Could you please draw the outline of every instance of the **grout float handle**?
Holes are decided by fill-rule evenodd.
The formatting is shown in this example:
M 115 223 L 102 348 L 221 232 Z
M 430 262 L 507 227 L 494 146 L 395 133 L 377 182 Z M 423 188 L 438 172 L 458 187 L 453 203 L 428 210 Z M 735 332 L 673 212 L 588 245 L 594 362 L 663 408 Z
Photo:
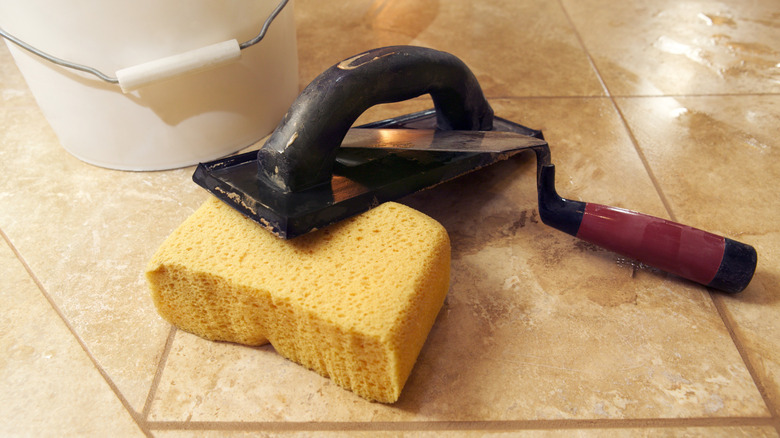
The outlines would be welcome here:
M 544 223 L 581 239 L 673 274 L 725 292 L 736 293 L 745 289 L 753 277 L 757 263 L 757 255 L 754 247 L 709 232 L 663 219 L 623 209 L 561 198 L 554 189 L 554 165 L 544 165 L 539 168 L 539 203 L 540 217 Z
M 257 154 L 260 179 L 285 192 L 303 191 L 316 186 L 330 184 L 337 153 L 343 139 L 351 126 L 366 109 L 378 104 L 403 101 L 425 94 L 431 95 L 436 111 L 437 127 L 444 130 L 491 130 L 493 121 L 493 112 L 475 76 L 463 61 L 451 54 L 423 47 L 407 46 L 390 46 L 367 51 L 342 61 L 323 72 L 308 85 L 293 103 L 284 118 Z
M 163 58 L 126 68 L 117 71 L 116 76 L 123 92 L 128 93 L 150 84 L 182 75 L 211 69 L 239 59 L 241 50 L 238 41 L 234 39 Z

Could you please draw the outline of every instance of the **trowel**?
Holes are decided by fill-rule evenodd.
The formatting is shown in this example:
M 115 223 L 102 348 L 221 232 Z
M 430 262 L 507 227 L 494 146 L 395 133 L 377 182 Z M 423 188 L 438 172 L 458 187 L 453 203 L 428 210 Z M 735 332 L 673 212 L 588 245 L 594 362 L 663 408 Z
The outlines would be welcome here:
M 271 136 L 259 150 L 200 164 L 192 177 L 195 182 L 278 237 L 290 239 L 366 211 L 378 205 L 445 182 L 529 150 L 536 153 L 539 215 L 545 224 L 645 264 L 722 291 L 736 293 L 748 286 L 756 268 L 757 254 L 752 246 L 674 222 L 614 207 L 565 199 L 557 194 L 549 146 L 541 132 L 495 116 L 473 73 L 461 60 L 450 54 L 423 47 L 395 46 L 371 50 L 344 60 L 325 71 L 304 89 Z M 369 106 L 406 100 L 425 94 L 432 96 L 433 109 L 355 127 L 354 122 Z

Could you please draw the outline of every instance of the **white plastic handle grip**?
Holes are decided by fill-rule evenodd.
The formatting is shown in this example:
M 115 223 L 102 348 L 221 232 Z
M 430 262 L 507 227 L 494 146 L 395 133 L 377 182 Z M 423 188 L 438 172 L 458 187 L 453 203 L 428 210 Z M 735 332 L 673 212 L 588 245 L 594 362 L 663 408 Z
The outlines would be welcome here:
M 128 93 L 155 82 L 181 75 L 211 69 L 236 60 L 240 58 L 240 49 L 238 41 L 233 39 L 164 58 L 125 68 L 117 71 L 116 76 L 123 92 Z

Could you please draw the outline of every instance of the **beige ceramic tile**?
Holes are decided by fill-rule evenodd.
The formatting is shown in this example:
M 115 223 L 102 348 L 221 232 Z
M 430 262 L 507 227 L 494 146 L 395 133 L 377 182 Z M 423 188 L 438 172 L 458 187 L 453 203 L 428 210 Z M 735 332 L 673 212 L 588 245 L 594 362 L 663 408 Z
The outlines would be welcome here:
M 0 239 L 0 294 L 3 304 L 3 311 L 0 317 L 0 348 L 3 352 L 0 361 L 0 433 L 4 436 L 95 436 L 111 432 L 117 436 L 144 436 L 138 426 L 46 299 L 4 240 Z
M 53 316 L 26 323 L 24 333 L 8 338 L 3 372 L 51 383 L 52 371 L 86 375 L 43 394 L 42 386 L 16 382 L 0 413 L 18 419 L 42 406 L 41 397 L 51 397 L 73 431 L 100 424 L 106 413 L 130 433 L 139 431 L 72 335 L 76 334 L 134 412 L 148 412 L 148 427 L 161 436 L 222 436 L 227 434 L 319 436 L 323 431 L 341 437 L 340 425 L 358 435 L 363 422 L 386 422 L 385 435 L 437 434 L 442 424 L 462 426 L 464 421 L 485 422 L 490 436 L 519 435 L 513 429 L 532 429 L 519 436 L 776 436 L 777 426 L 715 307 L 721 308 L 776 416 L 780 410 L 780 363 L 777 334 L 778 235 L 776 207 L 778 102 L 776 96 L 680 99 L 618 99 L 670 209 L 666 208 L 590 63 L 583 42 L 609 90 L 616 95 L 778 93 L 779 16 L 773 0 L 702 2 L 513 1 L 433 2 L 354 0 L 334 3 L 296 0 L 301 87 L 332 64 L 369 48 L 393 44 L 415 44 L 450 51 L 463 59 L 478 77 L 498 115 L 543 130 L 551 144 L 561 194 L 570 198 L 614 205 L 687 222 L 754 243 L 760 254 L 759 273 L 749 289 L 733 298 L 719 295 L 586 244 L 538 223 L 533 157 L 521 157 L 403 200 L 445 223 L 453 240 L 453 287 L 399 403 L 387 406 L 367 402 L 277 355 L 271 347 L 253 348 L 211 342 L 177 331 L 167 357 L 161 357 L 170 328 L 155 313 L 141 275 L 148 258 L 165 237 L 206 198 L 190 180 L 192 169 L 150 173 L 113 172 L 85 165 L 65 153 L 42 117 L 5 47 L 0 46 L 0 226 L 70 326 Z M 28 302 L 42 293 L 19 266 L 2 262 L 3 281 L 30 292 L 17 301 L 53 315 L 49 302 Z M 426 98 L 372 108 L 360 122 L 399 115 L 431 106 Z M 165 361 L 158 387 L 152 384 L 160 359 Z M 32 420 L 18 422 L 22 434 L 37 424 Z M 289 422 L 323 422 L 323 430 Z M 460 436 L 485 435 L 479 430 L 458 430 Z M 82 393 L 98 394 L 85 402 Z M 532 95 L 535 99 L 500 99 Z
M 501 427 L 491 427 L 491 430 L 458 430 L 457 425 L 452 425 L 455 430 L 446 428 L 437 430 L 435 425 L 431 431 L 423 425 L 421 430 L 415 430 L 411 425 L 410 430 L 386 431 L 371 430 L 373 425 L 365 424 L 366 431 L 341 430 L 333 431 L 268 431 L 263 429 L 250 431 L 235 431 L 227 430 L 209 431 L 197 430 L 197 435 L 205 438 L 216 437 L 232 437 L 256 436 L 280 438 L 336 437 L 359 438 L 417 437 L 428 438 L 443 436 L 459 438 L 475 438 L 479 437 L 502 438 L 518 437 L 525 438 L 544 438 L 575 437 L 584 438 L 595 437 L 618 438 L 646 438 L 653 437 L 668 438 L 675 437 L 691 438 L 704 436 L 716 438 L 726 438 L 749 437 L 763 438 L 778 437 L 777 432 L 771 427 L 705 427 L 639 428 L 611 429 L 601 428 L 534 430 L 513 430 L 511 426 Z M 191 430 L 156 431 L 155 435 L 161 438 L 189 437 L 196 433 Z
M 20 251 L 77 334 L 137 411 L 142 411 L 170 327 L 158 317 L 152 305 L 142 273 L 146 262 L 165 236 L 205 197 L 190 180 L 191 170 L 154 173 L 133 173 L 110 171 L 89 166 L 68 155 L 59 145 L 43 117 L 35 106 L 19 109 L 0 108 L 0 174 L 0 227 Z
M 178 331 L 149 417 L 150 421 L 294 421 L 328 418 L 332 420 L 350 421 L 353 416 L 353 411 L 371 405 L 316 374 L 282 358 L 270 346 L 251 348 L 231 344 L 210 342 Z M 372 418 L 363 417 L 367 421 Z
M 614 418 L 731 415 L 767 415 L 766 409 L 705 291 L 701 287 L 646 271 L 630 272 L 615 255 L 598 250 L 541 225 L 534 218 L 533 192 L 528 193 L 528 182 L 508 182 L 500 166 L 422 195 L 414 205 L 442 220 L 454 239 L 453 288 L 442 316 L 454 322 L 436 325 L 426 355 L 441 356 L 427 374 L 424 360 L 414 377 L 442 379 L 437 391 L 419 399 L 420 407 L 449 405 L 450 410 L 482 417 L 480 406 L 491 405 L 491 415 L 522 412 L 525 418 Z M 618 198 L 625 206 L 659 214 L 641 205 L 654 197 L 641 189 L 646 176 L 619 156 L 630 145 L 620 142 L 609 122 L 592 123 L 593 118 L 589 104 L 571 104 L 569 112 L 539 104 L 533 117 L 544 117 L 547 138 L 552 144 L 554 161 L 569 173 L 562 191 L 587 200 L 614 204 Z M 512 119 L 528 112 L 525 105 L 513 102 L 505 109 Z M 602 167 L 574 165 L 589 156 Z M 462 370 L 444 368 L 447 363 L 465 364 Z M 617 157 L 603 162 L 599 157 Z M 440 206 L 438 199 L 451 200 Z
M 680 220 L 695 221 L 701 225 L 736 238 L 776 233 L 780 224 L 776 206 L 780 200 L 775 183 L 780 178 L 779 151 L 777 136 L 780 123 L 780 99 L 776 96 L 731 96 L 726 97 L 618 99 L 618 102 L 636 137 L 644 154 L 672 208 Z
M 780 13 L 775 0 L 760 0 L 747 3 L 737 0 L 710 2 L 684 2 L 673 0 L 648 2 L 640 0 L 617 2 L 605 0 L 564 0 L 563 4 L 567 10 L 611 93 L 617 95 L 697 94 L 706 93 L 777 93 L 780 89 Z
M 451 291 L 400 401 L 392 406 L 368 403 L 315 374 L 277 356 L 271 347 L 253 348 L 209 342 L 178 332 L 150 412 L 151 421 L 239 422 L 256 421 L 477 421 L 710 417 L 736 416 L 765 417 L 769 414 L 705 289 L 634 264 L 540 224 L 536 208 L 535 163 L 528 157 L 511 160 L 405 199 L 407 203 L 437 218 L 447 227 L 453 242 L 453 281 Z M 494 103 L 497 114 L 545 129 L 561 172 L 561 193 L 663 214 L 663 206 L 609 100 L 560 99 L 541 102 L 533 100 L 501 100 Z
M 780 125 L 780 99 L 776 96 L 732 97 L 621 99 L 620 103 L 662 188 L 679 219 L 691 222 L 753 245 L 758 253 L 758 268 L 752 283 L 741 295 L 720 296 L 730 315 L 736 331 L 770 396 L 774 406 L 780 406 L 780 326 L 777 316 L 780 306 L 777 298 L 780 291 L 780 220 L 777 184 L 780 178 L 780 144 L 777 139 Z
M 341 60 L 371 48 L 401 44 L 426 46 L 450 52 L 461 58 L 474 71 L 488 96 L 539 96 L 602 95 L 603 91 L 573 30 L 558 3 L 541 0 L 519 2 L 511 0 L 484 2 L 441 2 L 352 0 L 323 7 L 314 0 L 298 0 L 296 4 L 296 19 L 301 66 L 300 74 L 301 84 L 305 85 L 321 72 Z

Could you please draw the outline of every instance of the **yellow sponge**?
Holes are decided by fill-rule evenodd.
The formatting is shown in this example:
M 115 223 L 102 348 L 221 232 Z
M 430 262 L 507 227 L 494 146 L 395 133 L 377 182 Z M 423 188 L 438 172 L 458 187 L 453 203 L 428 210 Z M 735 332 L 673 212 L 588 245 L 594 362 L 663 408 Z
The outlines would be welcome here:
M 146 274 L 158 312 L 168 321 L 180 328 L 208 339 L 258 345 L 268 342 L 283 356 L 331 378 L 336 383 L 367 399 L 388 403 L 396 401 L 439 311 L 449 287 L 450 245 L 447 233 L 439 223 L 418 211 L 396 203 L 385 203 L 363 214 L 288 241 L 277 238 L 217 199 L 212 197 L 166 239 L 149 264 Z

